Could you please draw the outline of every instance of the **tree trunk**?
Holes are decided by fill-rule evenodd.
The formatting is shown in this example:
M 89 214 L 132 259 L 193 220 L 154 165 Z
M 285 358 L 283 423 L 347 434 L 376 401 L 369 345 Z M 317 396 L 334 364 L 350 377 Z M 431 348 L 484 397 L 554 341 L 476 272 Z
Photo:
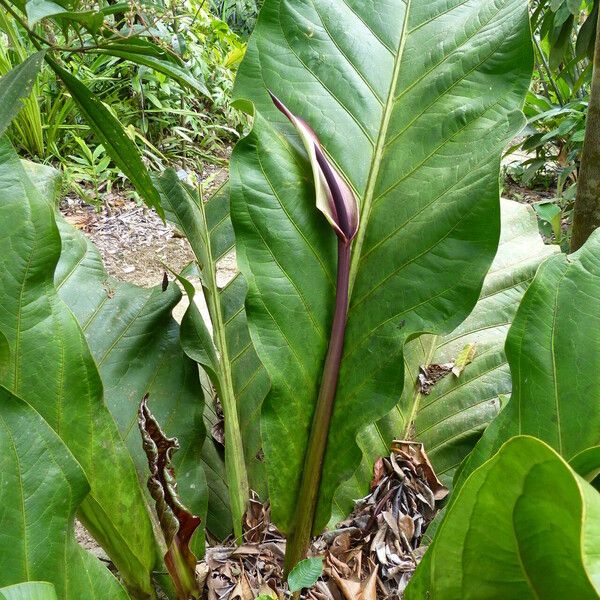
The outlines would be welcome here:
M 582 157 L 577 186 L 577 194 L 575 203 L 571 245 L 571 252 L 579 249 L 586 241 L 594 230 L 600 226 L 600 13 L 599 11 L 595 46 L 591 93 L 588 111 Z

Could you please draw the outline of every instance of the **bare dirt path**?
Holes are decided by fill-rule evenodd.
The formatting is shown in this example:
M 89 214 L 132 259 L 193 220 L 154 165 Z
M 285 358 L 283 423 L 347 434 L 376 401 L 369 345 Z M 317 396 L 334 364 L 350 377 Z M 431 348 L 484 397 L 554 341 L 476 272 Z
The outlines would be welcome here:
M 117 279 L 150 288 L 161 283 L 166 266 L 178 273 L 192 261 L 194 257 L 188 242 L 172 225 L 163 222 L 156 212 L 120 195 L 112 194 L 104 199 L 104 205 L 98 208 L 84 203 L 78 198 L 67 197 L 61 204 L 61 212 L 70 223 L 82 231 L 89 237 L 101 254 L 107 272 Z M 223 168 L 210 174 L 211 184 L 206 193 L 210 193 L 226 180 L 227 174 Z

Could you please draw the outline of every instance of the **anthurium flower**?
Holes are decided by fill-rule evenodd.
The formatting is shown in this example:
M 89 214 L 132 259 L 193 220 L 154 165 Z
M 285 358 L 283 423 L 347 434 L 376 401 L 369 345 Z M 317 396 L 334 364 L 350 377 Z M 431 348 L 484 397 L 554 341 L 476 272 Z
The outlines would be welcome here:
M 316 134 L 306 121 L 292 114 L 289 110 L 273 93 L 269 92 L 272 100 L 276 107 L 287 117 L 297 130 L 309 156 L 314 178 L 317 208 L 323 213 L 334 229 L 339 238 L 348 243 L 355 237 L 359 226 L 359 211 L 358 202 L 354 193 L 346 181 L 326 155 Z

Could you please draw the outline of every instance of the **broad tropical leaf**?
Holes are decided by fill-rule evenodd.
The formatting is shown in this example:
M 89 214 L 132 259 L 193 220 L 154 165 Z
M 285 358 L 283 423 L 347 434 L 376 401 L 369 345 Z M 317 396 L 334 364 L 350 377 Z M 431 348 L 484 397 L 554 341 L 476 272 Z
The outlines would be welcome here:
M 336 497 L 335 518 L 344 518 L 353 505 L 353 500 L 367 495 L 373 466 L 378 457 L 387 455 L 392 440 L 413 438 L 423 443 L 437 474 L 446 486 L 450 486 L 456 468 L 473 448 L 487 425 L 497 414 L 500 406 L 499 396 L 511 394 L 511 380 L 504 349 L 507 333 L 525 291 L 542 260 L 558 251 L 558 247 L 545 245 L 538 232 L 537 220 L 530 207 L 508 200 L 501 200 L 501 236 L 498 251 L 485 280 L 479 301 L 467 319 L 453 332 L 445 336 L 424 335 L 407 344 L 404 357 L 406 378 L 403 394 L 397 406 L 385 417 L 359 435 L 359 444 L 363 452 L 363 462 L 352 478 L 341 487 Z M 424 395 L 418 381 L 420 367 L 433 364 L 451 364 L 460 352 L 470 344 L 474 344 L 475 355 L 458 378 L 450 373 L 434 385 Z
M 43 63 L 45 51 L 41 51 L 32 55 L 22 63 L 15 67 L 0 79 L 0 136 L 2 136 L 13 119 L 19 112 L 22 107 L 21 101 L 27 97 L 30 93 Z
M 223 478 L 224 466 L 219 451 L 209 438 L 203 444 L 203 426 L 201 421 L 202 391 L 198 381 L 196 367 L 182 352 L 179 341 L 179 328 L 170 315 L 181 297 L 175 285 L 164 291 L 158 286 L 150 290 L 118 281 L 106 273 L 98 252 L 87 237 L 57 216 L 62 245 L 62 252 L 55 274 L 55 284 L 61 297 L 73 312 L 85 333 L 91 351 L 98 363 L 105 390 L 105 398 L 138 469 L 145 479 L 147 468 L 139 437 L 133 425 L 138 401 L 146 393 L 150 393 L 152 407 L 158 417 L 164 421 L 167 434 L 178 436 L 182 449 L 174 458 L 182 498 L 198 515 L 205 515 L 206 507 L 203 479 L 205 473 L 209 494 L 207 527 L 218 539 L 224 539 L 231 531 L 227 488 Z M 22 160 L 29 176 L 40 193 L 52 203 L 58 198 L 60 178 L 56 169 Z M 210 430 L 217 419 L 210 402 L 204 406 L 204 418 Z M 202 540 L 197 534 L 194 544 L 197 552 L 201 554 Z M 201 451 L 202 468 L 198 463 L 199 447 Z M 133 359 L 136 369 L 129 368 Z M 3 345 L 0 337 L 0 358 Z
M 472 473 L 459 493 L 439 528 L 434 540 L 403 596 L 408 600 L 431 598 L 438 600 L 508 598 L 523 600 L 578 598 L 591 600 L 600 597 L 600 495 L 583 479 L 574 473 L 558 454 L 540 440 L 523 436 L 509 440 L 495 456 Z M 551 522 L 561 526 L 552 527 Z
M 205 205 L 198 195 L 180 183 L 175 172 L 169 169 L 159 180 L 163 206 L 168 217 L 186 236 L 195 254 L 200 271 L 203 291 L 208 309 L 213 335 L 211 339 L 196 306 L 192 302 L 182 324 L 182 344 L 189 356 L 200 363 L 205 369 L 219 395 L 225 418 L 225 463 L 232 507 L 234 530 L 239 537 L 242 516 L 245 511 L 250 484 L 260 492 L 263 488 L 262 465 L 257 458 L 260 447 L 258 420 L 258 410 L 268 388 L 268 380 L 255 352 L 248 333 L 243 306 L 246 287 L 243 279 L 238 274 L 221 289 L 217 284 L 217 262 L 232 249 L 233 236 L 229 219 L 228 198 L 226 193 L 216 195 L 209 205 Z M 246 464 L 250 466 L 250 481 L 247 474 Z
M 363 2 L 355 0 L 266 0 L 239 73 L 235 91 L 239 105 L 255 113 L 253 131 L 234 150 L 231 172 L 231 200 L 239 263 L 249 286 L 246 308 L 255 348 L 272 380 L 272 390 L 263 407 L 261 424 L 274 520 L 285 533 L 294 529 L 294 512 L 331 324 L 335 286 L 335 236 L 316 207 L 311 169 L 294 129 L 269 98 L 269 89 L 296 115 L 313 127 L 327 155 L 355 192 L 361 204 L 360 228 L 353 247 L 350 308 L 338 390 L 323 469 L 315 532 L 328 523 L 334 491 L 357 467 L 361 455 L 355 440 L 358 431 L 390 412 L 403 391 L 403 343 L 419 332 L 447 333 L 456 328 L 474 306 L 497 247 L 500 221 L 498 177 L 501 150 L 523 123 L 520 107 L 530 79 L 532 61 L 526 0 L 402 0 Z
M 147 464 L 136 423 L 139 403 L 145 394 L 149 393 L 149 405 L 159 421 L 165 424 L 166 434 L 178 437 L 181 449 L 173 458 L 182 501 L 204 520 L 207 508 L 206 484 L 201 461 L 201 454 L 205 433 L 202 415 L 204 393 L 201 386 L 196 365 L 184 355 L 179 342 L 179 327 L 170 313 L 182 298 L 178 287 L 173 283 L 163 292 L 161 285 L 148 289 L 118 281 L 106 273 L 100 255 L 89 239 L 59 217 L 58 223 L 63 249 L 55 275 L 55 284 L 61 297 L 73 312 L 82 328 L 104 384 L 106 401 L 137 468 L 144 487 L 148 472 Z M 215 510 L 220 503 L 216 498 Z
M 150 576 L 157 559 L 152 527 L 132 461 L 103 399 L 102 383 L 82 332 L 71 312 L 59 297 L 53 283 L 53 274 L 61 252 L 61 240 L 55 223 L 54 208 L 33 186 L 12 147 L 4 140 L 0 145 L 0 189 L 2 193 L 0 228 L 0 288 L 3 294 L 0 309 L 0 330 L 8 342 L 10 360 L 0 366 L 0 383 L 30 404 L 58 434 L 82 466 L 92 491 L 79 508 L 80 518 L 116 564 L 129 586 L 148 596 L 153 594 Z
M 595 232 L 580 250 L 568 256 L 563 254 L 548 259 L 541 267 L 524 297 L 507 338 L 506 351 L 513 381 L 512 396 L 506 407 L 488 428 L 461 471 L 459 482 L 492 455 L 512 436 L 526 434 L 542 439 L 568 460 L 590 447 L 600 444 L 600 403 L 596 400 L 600 392 L 600 371 L 597 367 L 600 362 L 600 232 Z
M 0 386 L 0 469 L 2 485 L 0 485 L 0 586 L 12 586 L 0 589 L 0 600 L 55 600 L 57 596 L 61 600 L 127 600 L 128 595 L 106 567 L 76 543 L 74 528 L 75 513 L 90 490 L 82 469 L 60 439 L 39 414 L 26 403 Z M 42 392 L 53 393 L 40 379 L 39 386 Z M 25 581 L 37 580 L 50 582 L 13 585 Z

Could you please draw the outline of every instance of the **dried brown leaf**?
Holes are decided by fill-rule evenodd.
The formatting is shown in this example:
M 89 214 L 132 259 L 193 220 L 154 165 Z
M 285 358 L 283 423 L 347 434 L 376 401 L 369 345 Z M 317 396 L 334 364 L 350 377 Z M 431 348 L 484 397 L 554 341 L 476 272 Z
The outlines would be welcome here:
M 380 457 L 375 463 L 373 469 L 373 477 L 370 486 L 370 490 L 373 491 L 377 486 L 380 482 L 385 472 L 383 458 Z
M 201 598 L 201 591 L 196 578 L 196 558 L 189 547 L 191 539 L 200 522 L 200 518 L 192 514 L 180 501 L 177 492 L 177 484 L 171 464 L 172 455 L 179 447 L 177 439 L 167 437 L 147 406 L 147 393 L 140 404 L 138 422 L 150 471 L 148 482 L 148 488 L 155 502 L 156 511 L 167 548 L 164 560 L 180 599 L 185 600 Z
M 422 444 L 417 442 L 409 441 L 395 440 L 392 443 L 392 450 L 394 453 L 399 452 L 409 456 L 413 464 L 421 469 L 424 476 L 429 487 L 433 493 L 434 498 L 438 501 L 443 499 L 448 495 L 449 491 L 438 479 L 426 453 Z

